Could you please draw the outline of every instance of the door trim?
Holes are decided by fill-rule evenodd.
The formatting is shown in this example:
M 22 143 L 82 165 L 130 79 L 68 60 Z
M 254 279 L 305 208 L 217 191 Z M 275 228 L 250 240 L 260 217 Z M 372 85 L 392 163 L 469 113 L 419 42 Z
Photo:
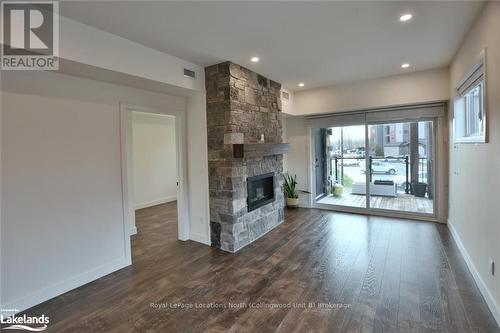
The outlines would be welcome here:
M 125 251 L 127 259 L 131 265 L 131 249 L 130 236 L 134 234 L 135 222 L 134 195 L 133 177 L 132 148 L 132 128 L 131 115 L 132 111 L 165 115 L 175 118 L 177 166 L 177 174 L 178 184 L 177 189 L 178 239 L 184 241 L 189 239 L 189 215 L 187 197 L 187 178 L 185 145 L 186 141 L 185 120 L 183 112 L 179 111 L 153 108 L 128 104 L 120 103 L 120 131 L 122 186 L 122 199 L 123 211 L 124 231 Z
M 315 148 L 317 139 L 316 135 L 320 136 L 322 147 L 321 157 L 319 161 L 316 161 L 318 156 L 316 148 L 314 151 L 314 181 L 316 190 L 313 195 L 316 201 L 328 195 L 327 194 L 325 183 L 327 181 L 326 168 L 327 170 L 326 161 L 326 142 L 324 142 L 326 135 L 326 130 L 322 128 L 320 129 L 315 129 L 316 131 L 313 130 L 313 139 Z M 318 163 L 323 163 L 322 167 L 323 175 L 322 174 L 323 181 L 323 185 L 322 192 L 318 194 L 317 192 L 318 174 Z

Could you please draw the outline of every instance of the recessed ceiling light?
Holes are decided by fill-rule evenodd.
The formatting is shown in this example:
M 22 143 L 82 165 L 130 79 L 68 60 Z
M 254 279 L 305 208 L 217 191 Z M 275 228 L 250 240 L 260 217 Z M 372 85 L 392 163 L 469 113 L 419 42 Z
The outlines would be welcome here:
M 401 68 L 409 68 L 410 66 L 410 64 L 408 63 L 403 63 L 401 66 Z
M 299 87 L 303 87 L 306 85 L 303 83 L 299 83 L 298 85 Z
M 254 62 L 258 62 L 260 60 L 259 57 L 254 56 L 254 57 L 251 58 L 251 61 Z
M 412 14 L 408 14 L 410 13 L 406 14 L 405 14 L 400 17 L 400 21 L 403 22 L 409 21 L 412 17 Z

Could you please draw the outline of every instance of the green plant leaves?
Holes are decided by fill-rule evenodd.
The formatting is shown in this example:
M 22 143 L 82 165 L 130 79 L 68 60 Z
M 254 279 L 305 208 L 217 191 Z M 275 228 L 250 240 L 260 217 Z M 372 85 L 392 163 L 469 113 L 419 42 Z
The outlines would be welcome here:
M 298 198 L 298 195 L 296 191 L 297 180 L 297 176 L 296 175 L 292 176 L 287 173 L 287 174 L 284 175 L 284 183 L 283 187 L 284 193 L 288 198 Z

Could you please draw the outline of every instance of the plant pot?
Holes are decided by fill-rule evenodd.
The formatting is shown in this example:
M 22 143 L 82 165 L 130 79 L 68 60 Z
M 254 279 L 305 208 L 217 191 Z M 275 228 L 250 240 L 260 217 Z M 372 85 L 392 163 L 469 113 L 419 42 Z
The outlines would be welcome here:
M 412 186 L 413 192 L 416 197 L 425 197 L 425 196 L 427 189 L 427 184 L 418 182 L 419 183 L 413 183 Z
M 293 208 L 297 208 L 299 205 L 299 199 L 297 198 L 286 198 L 286 203 L 287 207 Z
M 333 184 L 331 190 L 331 194 L 335 197 L 342 197 L 343 192 L 344 188 L 341 184 L 335 183 L 337 184 Z

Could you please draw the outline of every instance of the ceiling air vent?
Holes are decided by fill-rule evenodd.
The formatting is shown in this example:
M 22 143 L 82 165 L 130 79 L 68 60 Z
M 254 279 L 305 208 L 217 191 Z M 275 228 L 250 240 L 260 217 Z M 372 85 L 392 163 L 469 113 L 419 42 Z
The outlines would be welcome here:
M 188 68 L 183 68 L 183 73 L 184 77 L 188 77 L 189 78 L 195 79 L 196 74 L 195 71 L 187 69 Z
M 289 100 L 289 93 L 284 91 L 282 91 L 282 98 L 288 100 Z

